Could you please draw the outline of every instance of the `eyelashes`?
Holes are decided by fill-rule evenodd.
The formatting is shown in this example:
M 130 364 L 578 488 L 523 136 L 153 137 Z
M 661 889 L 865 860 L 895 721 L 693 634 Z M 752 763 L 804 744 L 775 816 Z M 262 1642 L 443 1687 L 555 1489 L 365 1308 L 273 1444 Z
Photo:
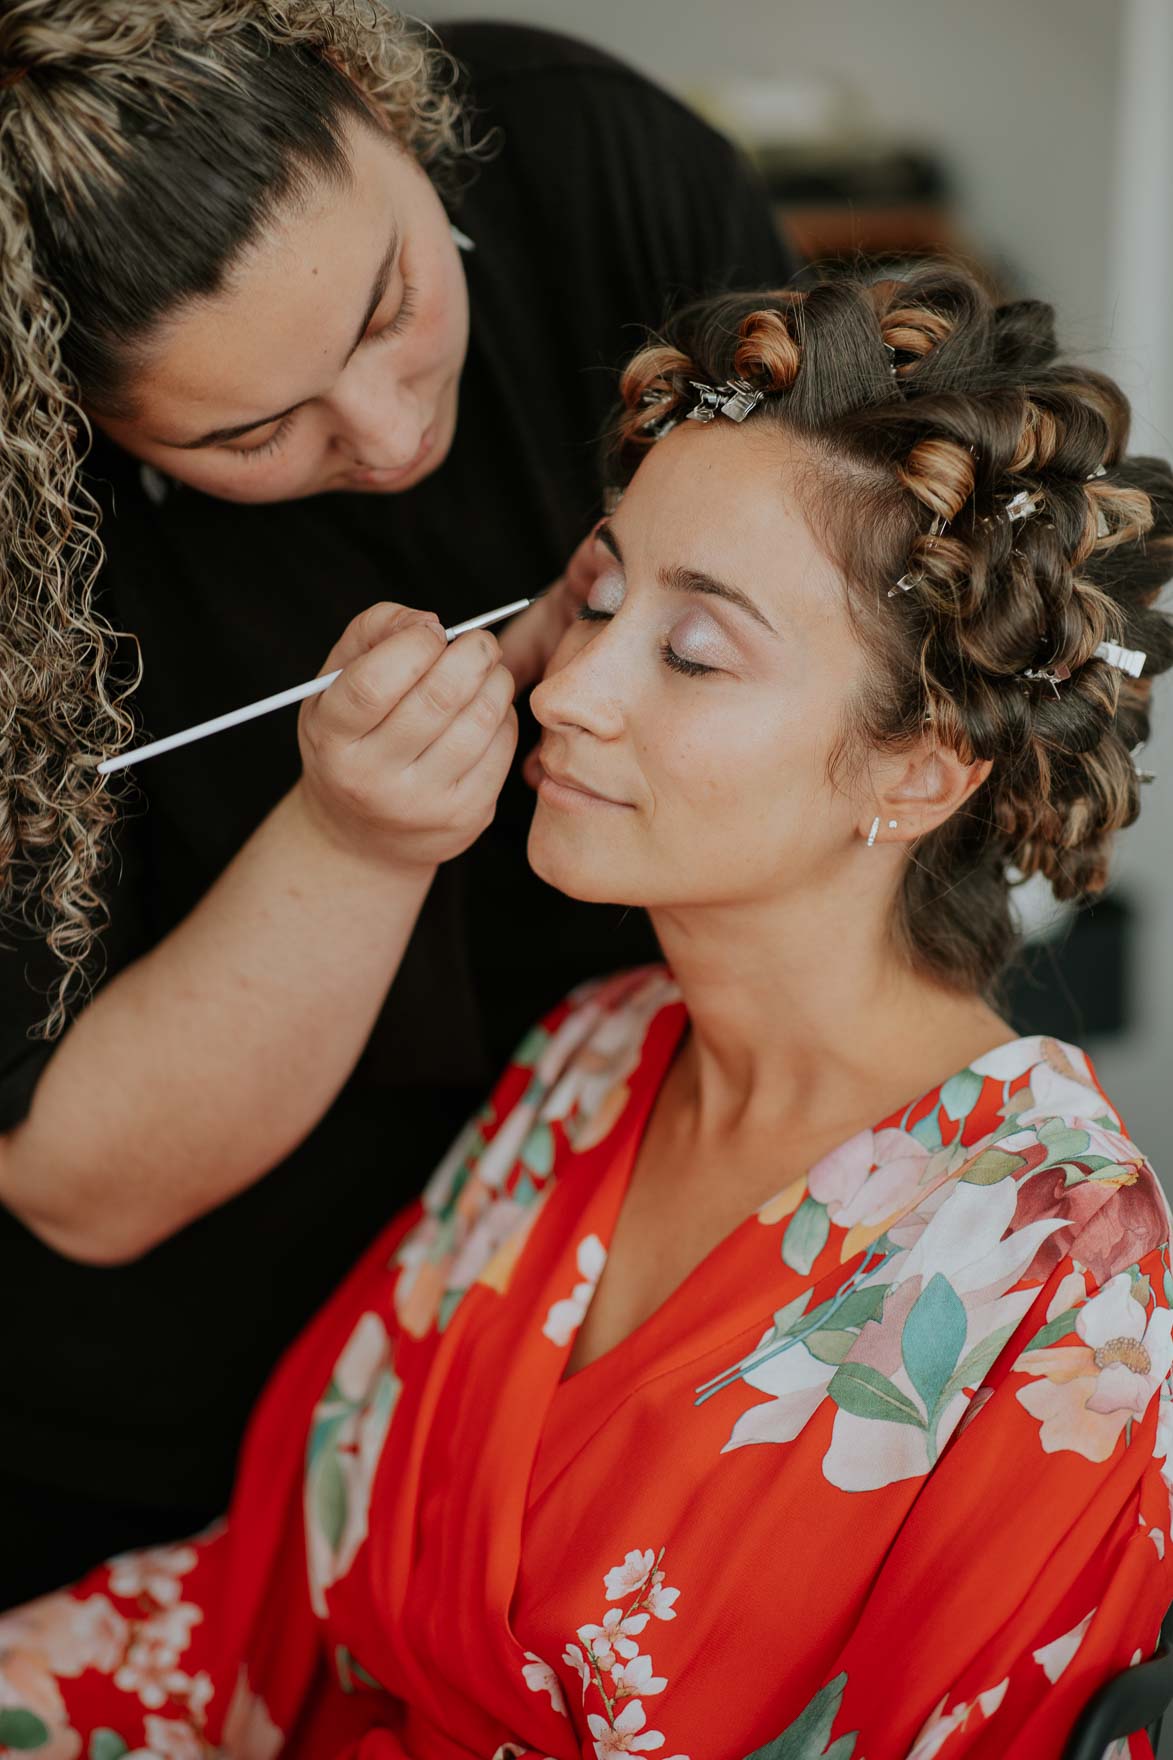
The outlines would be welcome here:
M 417 309 L 417 288 L 405 279 L 403 293 L 396 316 L 378 331 L 364 339 L 368 344 L 387 341 L 398 335 L 408 327 Z M 293 412 L 282 420 L 272 435 L 265 441 L 256 446 L 229 448 L 238 457 L 254 461 L 270 456 L 279 451 L 293 424 Z
M 682 675 L 693 677 L 717 673 L 719 669 L 686 659 L 673 650 L 666 636 L 659 645 L 661 658 L 670 669 Z M 581 605 L 575 615 L 580 621 L 590 622 L 609 621 L 613 614 L 593 609 L 586 605 Z

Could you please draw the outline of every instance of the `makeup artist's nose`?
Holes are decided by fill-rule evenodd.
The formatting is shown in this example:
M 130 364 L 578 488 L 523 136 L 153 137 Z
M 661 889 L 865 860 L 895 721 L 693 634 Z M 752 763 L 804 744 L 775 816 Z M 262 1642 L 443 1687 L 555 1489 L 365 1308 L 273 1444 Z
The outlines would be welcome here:
M 337 425 L 335 443 L 351 463 L 373 470 L 395 470 L 408 464 L 419 451 L 424 429 L 423 413 L 414 394 L 387 372 L 385 362 L 380 372 L 370 351 L 358 351 L 338 385 L 332 399 Z

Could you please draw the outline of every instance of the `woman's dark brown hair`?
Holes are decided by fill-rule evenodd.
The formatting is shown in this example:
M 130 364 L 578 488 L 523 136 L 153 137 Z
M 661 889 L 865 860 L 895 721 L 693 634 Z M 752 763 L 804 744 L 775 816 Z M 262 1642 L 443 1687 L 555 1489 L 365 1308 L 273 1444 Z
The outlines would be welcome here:
M 960 810 L 911 848 L 892 930 L 912 967 L 957 991 L 992 994 L 1017 945 L 1010 900 L 1015 879 L 1042 873 L 1060 899 L 1088 901 L 1106 886 L 1114 834 L 1138 816 L 1140 787 L 1132 750 L 1148 737 L 1151 678 L 1173 663 L 1173 621 L 1153 604 L 1173 568 L 1173 473 L 1163 460 L 1125 456 L 1129 403 L 1109 377 L 1057 358 L 1051 307 L 1033 300 L 999 304 L 964 270 L 934 264 L 900 279 L 827 281 L 802 292 L 727 295 L 686 308 L 626 368 L 611 455 L 613 481 L 621 487 L 655 439 L 697 400 L 690 384 L 742 380 L 766 394 L 746 424 L 781 427 L 801 439 L 811 458 L 806 509 L 814 529 L 847 581 L 849 612 L 873 664 L 835 755 L 863 760 L 869 749 L 908 747 L 926 732 L 967 762 L 989 759 L 991 774 Z M 1105 640 L 1146 653 L 1143 674 L 1134 679 L 1095 654 Z M 1006 504 L 1022 491 L 1041 497 L 1032 516 L 1012 519 Z M 1071 674 L 1057 683 L 1024 675 L 1064 668 Z

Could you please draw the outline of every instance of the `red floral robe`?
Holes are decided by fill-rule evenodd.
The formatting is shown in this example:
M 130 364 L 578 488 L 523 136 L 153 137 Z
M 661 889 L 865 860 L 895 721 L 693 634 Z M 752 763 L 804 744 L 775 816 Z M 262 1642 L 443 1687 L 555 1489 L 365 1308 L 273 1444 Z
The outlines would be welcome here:
M 686 1023 L 670 974 L 654 967 L 581 989 L 533 1031 L 418 1203 L 388 1228 L 280 1365 L 254 1416 L 228 1521 L 187 1543 L 119 1558 L 75 1587 L 0 1618 L 0 1746 L 45 1760 L 117 1760 L 123 1756 L 398 1760 L 598 1760 L 621 1753 L 694 1760 L 1039 1760 L 1058 1757 L 1079 1709 L 1106 1678 L 1151 1653 L 1173 1588 L 1168 1482 L 1173 1309 L 1168 1206 L 1079 1049 L 1042 1037 L 1013 1040 L 842 1145 L 739 1224 L 630 1337 L 566 1380 L 562 1371 L 601 1271 L 644 1125 Z M 1150 1757 L 1140 1735 L 1114 1754 Z

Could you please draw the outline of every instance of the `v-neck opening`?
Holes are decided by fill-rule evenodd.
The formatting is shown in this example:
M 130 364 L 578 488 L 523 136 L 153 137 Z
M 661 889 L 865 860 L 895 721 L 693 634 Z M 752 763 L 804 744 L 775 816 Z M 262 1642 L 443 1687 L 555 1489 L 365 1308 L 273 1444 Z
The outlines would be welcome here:
M 755 1207 L 718 1240 L 651 1312 L 612 1346 L 569 1375 L 561 1373 L 554 1387 L 554 1398 L 593 1386 L 598 1377 L 635 1355 L 690 1289 L 762 1213 L 801 1179 L 806 1190 L 813 1169 L 838 1152 L 859 1133 L 853 1133 Z M 605 1251 L 609 1258 L 616 1229 L 657 1100 L 689 1023 L 685 1005 L 676 1003 L 681 1015 L 649 1095 L 628 1115 L 618 1199 L 613 1208 Z M 987 1049 L 964 1066 L 895 1107 L 869 1127 L 874 1134 L 889 1128 L 904 1128 L 909 1117 L 976 1062 L 1019 1045 L 1040 1040 L 1044 1035 L 1018 1035 Z M 593 1304 L 606 1271 L 605 1267 L 591 1295 L 567 1347 L 563 1370 Z M 656 1021 L 649 1024 L 650 1037 Z

